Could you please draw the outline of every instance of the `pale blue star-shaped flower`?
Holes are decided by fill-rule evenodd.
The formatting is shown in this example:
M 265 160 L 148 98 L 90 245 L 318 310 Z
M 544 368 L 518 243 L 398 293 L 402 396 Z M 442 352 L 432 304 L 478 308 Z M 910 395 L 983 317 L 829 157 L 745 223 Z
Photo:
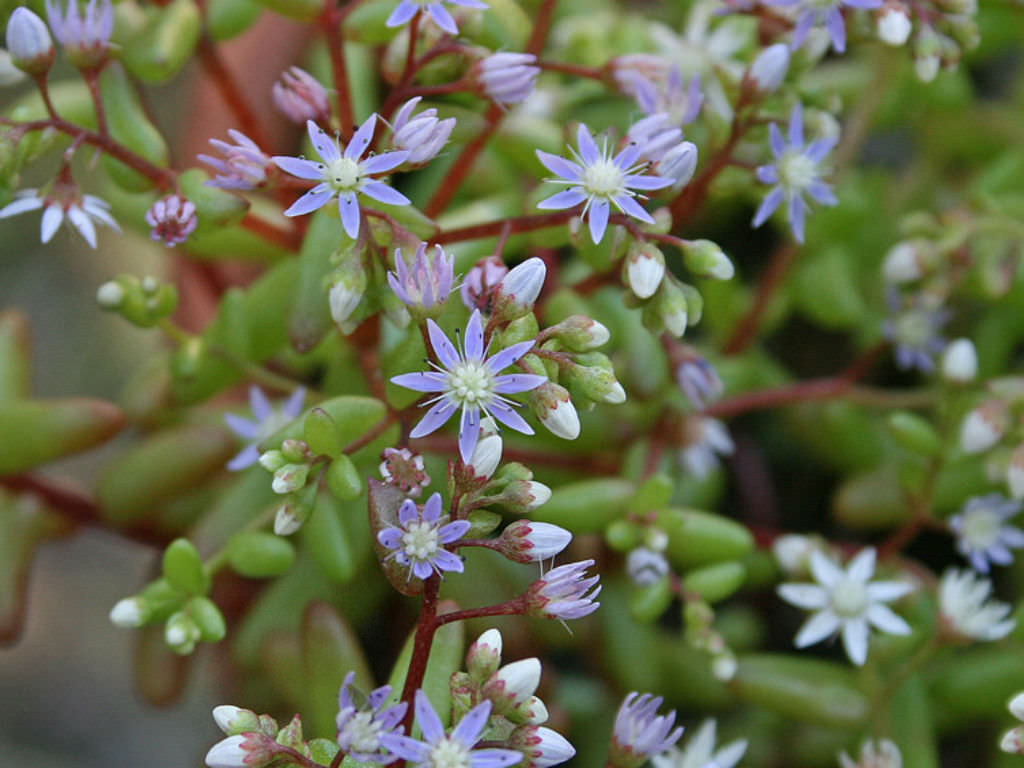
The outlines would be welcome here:
M 420 510 L 412 499 L 405 499 L 399 507 L 397 526 L 393 525 L 383 529 L 377 535 L 378 543 L 392 551 L 387 557 L 410 569 L 410 575 L 425 580 L 435 573 L 440 574 L 444 571 L 460 573 L 465 569 L 461 558 L 446 549 L 445 545 L 453 543 L 463 537 L 472 525 L 466 520 L 457 520 L 442 524 L 441 519 L 442 502 L 440 494 L 434 492 Z
M 459 450 L 463 462 L 469 463 L 478 440 L 482 415 L 488 415 L 509 427 L 525 434 L 533 434 L 533 428 L 513 409 L 516 403 L 502 396 L 529 391 L 541 386 L 547 380 L 544 376 L 522 373 L 500 375 L 501 371 L 513 364 L 529 352 L 535 342 L 531 340 L 515 344 L 485 358 L 486 353 L 481 315 L 477 309 L 467 323 L 463 350 L 458 350 L 434 321 L 427 319 L 428 336 L 440 365 L 431 363 L 435 370 L 397 375 L 390 380 L 397 385 L 420 392 L 440 393 L 423 405 L 433 405 L 409 435 L 413 438 L 425 436 L 441 428 L 460 407 Z
M 833 48 L 838 53 L 844 53 L 846 44 L 846 35 L 843 8 L 866 9 L 874 9 L 882 6 L 882 0 L 765 0 L 766 5 L 796 7 L 796 22 L 793 32 L 792 48 L 796 49 L 801 46 L 812 28 L 823 23 L 828 31 Z
M 387 27 L 392 28 L 401 26 L 412 20 L 416 13 L 424 9 L 434 23 L 445 32 L 455 36 L 459 33 L 455 20 L 440 0 L 401 0 L 389 17 L 386 22 Z M 487 5 L 479 0 L 443 0 L 450 4 L 469 8 L 486 9 Z
M 271 159 L 282 170 L 296 177 L 319 182 L 283 212 L 288 217 L 312 213 L 337 196 L 340 216 L 346 233 L 354 239 L 359 235 L 361 215 L 357 194 L 361 194 L 383 203 L 393 205 L 408 205 L 411 201 L 402 194 L 370 176 L 388 172 L 405 162 L 410 153 L 404 150 L 388 152 L 361 159 L 373 138 L 377 116 L 373 113 L 355 132 L 344 150 L 313 121 L 307 121 L 307 128 L 312 144 L 323 162 L 316 162 L 291 156 L 276 156 Z
M 572 151 L 576 162 L 536 149 L 537 157 L 545 167 L 559 178 L 545 180 L 551 183 L 570 187 L 538 203 L 538 208 L 549 210 L 569 209 L 585 202 L 583 213 L 587 218 L 591 237 L 595 244 L 600 242 L 606 229 L 612 204 L 622 213 L 652 225 L 655 220 L 636 202 L 637 190 L 645 191 L 662 189 L 673 185 L 674 179 L 645 174 L 649 166 L 647 162 L 637 162 L 644 154 L 645 147 L 638 141 L 631 141 L 613 157 L 607 142 L 599 149 L 585 124 L 580 124 L 577 133 L 578 152 Z
M 805 145 L 802 114 L 802 105 L 798 103 L 792 111 L 788 128 L 788 137 L 784 139 L 777 125 L 773 123 L 769 126 L 771 150 L 775 159 L 775 163 L 759 166 L 756 171 L 757 179 L 763 183 L 776 185 L 765 197 L 755 214 L 752 224 L 755 228 L 761 226 L 783 201 L 787 202 L 790 224 L 795 240 L 804 243 L 804 225 L 807 207 L 804 195 L 808 195 L 819 204 L 829 206 L 837 205 L 838 201 L 833 192 L 831 186 L 822 180 L 825 171 L 822 162 L 835 145 L 835 139 L 830 137 L 819 138 Z
M 238 471 L 254 464 L 258 461 L 260 454 L 258 444 L 298 417 L 301 412 L 305 395 L 305 388 L 297 388 L 280 408 L 276 409 L 272 406 L 264 393 L 257 386 L 251 386 L 249 392 L 249 403 L 254 419 L 246 419 L 231 413 L 225 414 L 224 419 L 231 431 L 248 443 L 245 448 L 229 461 L 226 468 L 231 471 Z

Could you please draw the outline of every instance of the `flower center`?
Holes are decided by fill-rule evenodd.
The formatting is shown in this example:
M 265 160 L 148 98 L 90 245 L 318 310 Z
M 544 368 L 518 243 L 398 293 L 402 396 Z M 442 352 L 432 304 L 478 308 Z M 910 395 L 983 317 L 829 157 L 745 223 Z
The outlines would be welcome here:
M 985 509 L 978 509 L 965 513 L 962 531 L 963 538 L 972 550 L 985 550 L 998 542 L 1002 522 L 999 516 Z
M 429 560 L 438 551 L 439 547 L 437 530 L 431 522 L 413 521 L 407 524 L 406 531 L 402 537 L 402 543 L 405 555 L 411 559 L 423 561 Z
M 376 752 L 380 745 L 379 738 L 380 724 L 374 721 L 373 712 L 357 712 L 345 726 L 343 734 L 351 751 L 370 753 Z
M 259 426 L 259 435 L 256 442 L 261 442 L 270 437 L 293 420 L 292 418 L 280 410 L 274 410 Z
M 469 749 L 455 739 L 445 737 L 432 747 L 429 759 L 431 768 L 470 768 Z
M 447 394 L 464 405 L 477 406 L 486 406 L 490 401 L 493 395 L 494 383 L 494 376 L 484 364 L 475 360 L 465 360 L 457 363 L 449 370 Z
M 791 150 L 783 155 L 778 164 L 781 182 L 785 188 L 801 190 L 806 188 L 817 179 L 817 164 L 799 151 Z
M 831 595 L 832 607 L 839 616 L 845 618 L 853 618 L 861 616 L 867 607 L 868 601 L 865 585 L 861 582 L 848 579 L 842 579 L 834 587 Z
M 333 161 L 324 168 L 324 180 L 336 191 L 350 191 L 357 188 L 361 179 L 361 168 L 358 162 L 348 158 L 342 157 Z
M 624 175 L 621 169 L 609 158 L 602 158 L 586 168 L 583 177 L 583 185 L 587 193 L 592 196 L 609 197 L 621 191 L 623 186 Z
M 926 347 L 932 336 L 932 325 L 930 316 L 924 311 L 911 311 L 905 313 L 896 320 L 896 335 L 900 343 L 908 347 L 919 348 Z

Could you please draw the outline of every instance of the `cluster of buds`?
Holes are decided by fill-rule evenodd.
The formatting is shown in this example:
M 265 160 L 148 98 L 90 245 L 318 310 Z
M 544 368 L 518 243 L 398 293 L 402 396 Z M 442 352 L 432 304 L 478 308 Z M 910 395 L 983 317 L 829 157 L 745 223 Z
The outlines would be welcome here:
M 413 116 L 413 111 L 420 102 L 422 97 L 416 97 L 407 101 L 396 113 L 392 122 L 391 149 L 401 151 L 408 151 L 409 155 L 402 167 L 408 169 L 421 167 L 437 156 L 448 140 L 456 122 L 455 118 L 439 119 L 435 108 L 428 108 Z
M 501 437 L 495 434 L 485 434 L 480 438 L 468 464 L 475 478 L 462 477 L 460 486 L 465 494 L 464 503 L 471 508 L 498 506 L 513 514 L 528 514 L 548 501 L 551 496 L 551 488 L 534 480 L 532 470 L 517 462 L 507 463 L 495 472 L 501 455 Z M 494 472 L 493 476 L 486 475 L 487 471 Z
M 466 657 L 466 672 L 453 673 L 450 682 L 454 713 L 460 717 L 485 700 L 491 704 L 490 726 L 492 737 L 524 755 L 523 767 L 538 768 L 556 765 L 571 759 L 576 751 L 567 740 L 555 731 L 542 725 L 548 718 L 548 711 L 542 700 L 535 695 L 540 682 L 541 662 L 533 657 L 501 666 L 502 636 L 497 629 L 488 629 L 469 647 Z
M 959 444 L 962 451 L 968 454 L 988 454 L 988 469 L 990 476 L 1003 478 L 1013 499 L 1024 499 L 1024 434 L 1021 430 L 1021 408 L 1024 403 L 1024 378 L 1010 376 L 987 381 L 988 396 L 966 414 L 960 426 Z
M 286 536 L 298 531 L 311 514 L 317 490 L 317 483 L 308 484 L 309 477 L 314 457 L 307 444 L 303 440 L 287 439 L 282 442 L 280 449 L 270 449 L 259 456 L 259 464 L 273 475 L 272 486 L 274 493 L 288 497 L 284 504 L 277 510 L 274 522 L 274 531 L 277 535 Z
M 315 754 L 311 743 L 306 741 L 303 736 L 301 719 L 298 714 L 282 729 L 270 715 L 259 715 L 249 710 L 229 705 L 221 705 L 213 709 L 214 720 L 226 737 L 214 745 L 206 754 L 205 763 L 210 768 L 260 768 L 288 758 L 297 754 L 308 760 Z
M 975 48 L 981 39 L 975 18 L 977 7 L 976 0 L 943 0 L 933 3 L 927 15 L 913 14 L 901 3 L 890 1 L 878 16 L 878 35 L 883 41 L 893 45 L 901 44 L 910 39 L 916 74 L 922 82 L 932 82 L 941 68 L 951 69 L 957 66 L 965 53 Z M 910 22 L 911 15 L 916 20 L 916 28 Z
M 734 651 L 729 647 L 721 633 L 713 627 L 714 612 L 710 604 L 698 599 L 687 599 L 684 608 L 684 619 L 686 626 L 684 638 L 689 646 L 708 655 L 712 673 L 716 679 L 725 682 L 732 680 L 736 673 L 738 664 Z
M 101 308 L 112 312 L 116 312 L 135 325 L 146 328 L 152 327 L 173 313 L 177 305 L 178 296 L 174 285 L 162 283 L 152 276 L 147 276 L 141 279 L 126 273 L 100 285 L 96 293 L 97 302 Z
M 309 120 L 319 123 L 328 121 L 330 113 L 327 91 L 311 74 L 296 66 L 292 66 L 282 74 L 281 79 L 273 85 L 272 95 L 275 106 L 293 122 L 303 126 Z

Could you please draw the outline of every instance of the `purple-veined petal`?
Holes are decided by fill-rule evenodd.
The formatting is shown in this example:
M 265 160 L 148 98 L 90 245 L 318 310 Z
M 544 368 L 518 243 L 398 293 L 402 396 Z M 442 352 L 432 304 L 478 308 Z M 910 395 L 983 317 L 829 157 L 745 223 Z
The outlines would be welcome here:
M 392 125 L 393 133 L 396 133 L 409 122 L 413 112 L 416 107 L 423 98 L 420 96 L 416 96 L 405 102 L 395 114 L 392 119 Z M 413 5 L 415 13 L 415 6 L 408 0 L 402 0 L 399 7 L 406 4 Z M 391 15 L 396 16 L 398 8 Z M 404 21 L 400 22 L 400 24 L 411 19 L 411 16 Z M 389 22 L 386 26 L 392 26 Z
M 499 401 L 495 401 L 490 404 L 489 411 L 494 418 L 503 424 L 523 434 L 531 435 L 535 432 L 530 426 L 514 408 L 506 404 Z
M 341 156 L 338 146 L 313 120 L 307 120 L 307 130 L 312 143 L 315 149 L 324 162 L 328 164 L 340 158 Z
M 466 713 L 452 732 L 452 737 L 467 747 L 471 747 L 478 742 L 489 719 L 492 706 L 490 700 L 485 700 Z
M 410 761 L 415 764 L 424 764 L 430 757 L 430 746 L 424 743 L 411 738 L 393 733 L 385 733 L 380 735 L 380 742 L 385 749 L 401 759 Z
M 640 154 L 641 148 L 638 142 L 632 141 L 625 146 L 612 160 L 614 165 L 624 172 L 633 166 Z
M 752 222 L 753 227 L 760 227 L 775 211 L 781 203 L 784 197 L 784 193 L 781 187 L 774 187 L 765 197 L 756 212 Z
M 268 399 L 263 391 L 258 387 L 254 385 L 249 387 L 248 397 L 249 405 L 253 415 L 258 422 L 264 422 L 273 415 L 273 409 Z
M 439 519 L 442 511 L 442 502 L 440 494 L 435 492 L 428 498 L 423 507 L 422 518 L 424 521 L 433 523 Z
M 845 23 L 841 12 L 838 7 L 834 7 L 825 12 L 825 22 L 834 48 L 837 53 L 844 53 L 846 45 Z
M 419 9 L 419 5 L 411 0 L 402 0 L 388 18 L 385 25 L 390 28 L 401 26 L 409 22 Z
M 630 189 L 643 190 L 655 190 L 662 189 L 671 185 L 674 183 L 672 179 L 659 176 L 634 174 L 625 176 L 623 182 L 623 186 Z
M 434 567 L 440 570 L 458 573 L 464 572 L 464 564 L 462 559 L 456 555 L 446 550 L 441 549 L 434 554 L 431 561 Z
M 561 210 L 574 207 L 585 201 L 588 196 L 583 191 L 581 187 L 574 187 L 560 192 L 539 202 L 536 207 L 545 210 Z
M 339 194 L 338 201 L 339 214 L 346 234 L 353 240 L 357 238 L 360 228 L 361 212 L 355 194 L 350 191 Z
M 299 178 L 309 180 L 322 181 L 324 177 L 324 172 L 323 165 L 305 159 L 288 156 L 275 156 L 271 158 L 277 167 L 289 174 Z
M 648 223 L 654 223 L 654 220 L 647 211 L 638 204 L 633 197 L 625 194 L 621 194 L 614 197 L 613 201 L 619 209 L 629 216 Z
M 480 428 L 480 409 L 466 406 L 462 412 L 458 439 L 460 455 L 465 465 L 470 463 L 473 451 L 478 441 Z
M 438 538 L 441 543 L 448 544 L 461 539 L 468 532 L 471 527 L 471 523 L 467 520 L 457 520 L 446 524 L 438 530 Z
M 372 139 L 376 124 L 377 114 L 373 113 L 361 124 L 354 134 L 344 150 L 343 157 L 352 160 L 357 160 L 362 156 Z
M 445 399 L 432 406 L 425 415 L 410 433 L 410 438 L 417 438 L 430 434 L 435 431 L 446 423 L 454 412 L 456 408 L 455 404 Z
M 482 359 L 484 351 L 484 336 L 480 310 L 475 310 L 468 321 L 465 332 L 464 345 L 465 359 L 479 361 Z
M 578 181 L 582 180 L 583 169 L 576 163 L 570 161 L 560 156 L 548 153 L 540 150 L 536 150 L 536 154 L 541 163 L 550 171 L 565 180 Z
M 430 744 L 435 744 L 444 738 L 444 728 L 427 695 L 419 688 L 415 694 L 414 705 L 416 721 L 419 725 L 426 742 Z
M 838 204 L 838 200 L 829 185 L 821 181 L 814 181 L 807 187 L 807 191 L 811 198 L 820 204 L 828 206 L 833 206 Z
M 245 440 L 254 440 L 258 438 L 260 434 L 260 425 L 231 413 L 227 413 L 223 415 L 228 428 L 237 435 Z
M 535 341 L 529 340 L 512 345 L 503 349 L 491 356 L 485 361 L 485 365 L 493 374 L 497 374 L 517 361 L 533 348 Z
M 377 539 L 380 544 L 388 549 L 398 549 L 401 544 L 401 540 L 404 534 L 401 529 L 392 526 L 378 532 Z
M 797 242 L 802 244 L 804 241 L 804 226 L 806 209 L 806 205 L 801 196 L 798 192 L 791 192 L 789 199 L 789 214 L 790 224 L 794 237 Z
M 777 184 L 779 181 L 779 176 L 778 167 L 775 165 L 761 165 L 755 171 L 755 176 L 759 182 L 767 184 Z
M 360 163 L 361 169 L 364 174 L 375 174 L 384 173 L 393 169 L 405 162 L 409 158 L 410 152 L 406 150 L 396 150 L 369 157 Z
M 440 392 L 445 391 L 447 384 L 445 375 L 440 373 L 431 371 L 432 372 L 418 372 L 396 375 L 390 379 L 391 382 L 398 385 L 415 391 L 424 392 Z
M 577 134 L 578 150 L 582 158 L 587 165 L 595 163 L 600 157 L 599 151 L 586 125 L 581 123 L 578 129 Z
M 777 158 L 784 154 L 786 147 L 785 141 L 776 123 L 769 124 L 769 144 L 773 155 Z
M 547 381 L 547 377 L 540 375 L 519 373 L 521 374 L 510 374 L 496 377 L 494 391 L 500 394 L 513 394 L 530 391 L 540 386 Z
M 443 366 L 450 369 L 460 361 L 458 352 L 446 335 L 442 330 L 431 318 L 427 320 L 428 335 L 430 339 L 432 348 Z
M 405 499 L 400 506 L 398 514 L 399 522 L 404 526 L 411 522 L 419 517 L 419 513 L 416 506 L 415 502 L 410 499 Z
M 284 215 L 291 217 L 307 214 L 324 206 L 333 196 L 333 191 L 325 184 L 320 184 L 308 191 L 294 202 L 288 209 L 284 211 Z
M 795 647 L 802 648 L 812 645 L 834 634 L 841 627 L 841 622 L 837 615 L 829 609 L 814 614 L 806 621 L 798 632 L 794 640 Z
M 458 29 L 454 19 L 444 6 L 439 2 L 428 4 L 427 9 L 430 16 L 440 29 L 454 36 L 458 34 Z
M 610 205 L 607 200 L 601 199 L 593 202 L 589 211 L 588 220 L 589 230 L 594 244 L 600 243 L 602 239 L 606 229 L 610 211 Z
M 255 464 L 259 459 L 260 454 L 256 445 L 249 445 L 233 457 L 225 467 L 230 471 L 239 471 Z
M 362 194 L 383 203 L 393 205 L 409 205 L 411 202 L 406 196 L 389 186 L 380 182 L 373 180 L 367 180 L 363 184 L 360 190 Z

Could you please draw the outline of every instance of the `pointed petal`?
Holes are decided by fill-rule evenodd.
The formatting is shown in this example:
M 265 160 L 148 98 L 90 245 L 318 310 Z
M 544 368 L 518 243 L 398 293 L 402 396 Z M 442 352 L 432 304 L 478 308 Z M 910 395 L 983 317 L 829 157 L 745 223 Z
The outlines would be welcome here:
M 868 647 L 868 625 L 866 620 L 862 619 L 846 621 L 842 631 L 843 644 L 849 658 L 856 665 L 861 666 L 866 662 Z
M 38 197 L 30 196 L 24 196 L 12 202 L 0 209 L 0 218 L 5 218 L 25 212 L 40 209 L 43 205 L 43 199 Z
M 792 108 L 788 129 L 788 142 L 791 148 L 802 148 L 804 140 L 803 133 L 802 104 L 799 102 Z
M 439 541 L 444 544 L 448 544 L 462 538 L 470 529 L 472 524 L 467 520 L 456 520 L 441 527 L 438 532 Z
M 464 463 L 468 465 L 470 463 L 473 451 L 478 441 L 480 428 L 480 412 L 478 408 L 464 407 L 462 412 L 458 439 L 460 455 Z
M 432 565 L 438 569 L 444 571 L 459 573 L 464 572 L 464 564 L 462 559 L 456 555 L 446 550 L 441 549 L 432 556 Z
M 615 196 L 614 201 L 618 208 L 626 214 L 632 217 L 647 223 L 654 223 L 654 219 L 650 215 L 650 214 L 637 203 L 634 198 L 625 194 Z
M 351 192 L 339 194 L 338 203 L 338 207 L 344 230 L 349 237 L 354 240 L 358 237 L 360 227 L 361 213 L 355 194 Z
M 838 200 L 829 185 L 820 181 L 814 181 L 807 188 L 807 192 L 814 200 L 820 204 L 828 206 L 834 206 L 838 204 Z
M 587 199 L 586 193 L 579 187 L 564 190 L 554 195 L 539 202 L 536 207 L 545 210 L 559 210 L 571 208 L 583 202 Z
M 482 359 L 484 351 L 484 336 L 480 310 L 475 310 L 467 323 L 464 342 L 465 359 L 479 361 Z
M 582 180 L 583 170 L 577 163 L 568 160 L 560 156 L 548 153 L 540 150 L 536 150 L 536 154 L 541 163 L 550 171 L 565 180 L 578 181 Z
M 786 151 L 786 144 L 776 123 L 770 123 L 769 130 L 770 148 L 773 154 L 776 158 L 780 157 Z
M 472 751 L 469 756 L 470 768 L 504 768 L 523 763 L 523 754 L 517 751 L 498 748 L 488 748 Z
M 494 391 L 500 394 L 512 394 L 530 391 L 540 386 L 547 381 L 547 377 L 533 374 L 509 374 L 496 377 Z
M 405 499 L 400 506 L 398 516 L 399 522 L 404 526 L 417 519 L 419 515 L 415 502 L 410 499 Z
M 390 28 L 401 26 L 409 22 L 419 9 L 419 5 L 409 0 L 402 0 L 389 17 L 386 22 L 386 26 Z
M 92 248 L 96 248 L 96 233 L 95 226 L 87 214 L 77 205 L 72 204 L 67 211 L 67 216 L 71 223 L 75 228 Z
M 503 424 L 523 434 L 531 435 L 535 432 L 515 409 L 504 403 L 496 401 L 489 406 L 489 410 L 494 418 Z
M 781 187 L 775 187 L 766 195 L 756 212 L 752 222 L 754 228 L 760 227 L 776 210 L 783 200 L 784 193 Z
M 846 570 L 846 576 L 851 580 L 863 583 L 868 582 L 874 574 L 876 558 L 876 550 L 872 547 L 867 547 L 859 552 L 849 563 Z
M 308 191 L 294 202 L 288 209 L 284 211 L 284 215 L 291 217 L 307 214 L 324 206 L 330 200 L 334 193 L 327 185 L 321 184 Z
M 458 29 L 454 19 L 448 11 L 442 6 L 440 2 L 436 2 L 427 6 L 428 13 L 432 19 L 441 29 L 449 34 L 454 35 L 458 35 Z
M 298 417 L 301 412 L 306 392 L 305 387 L 298 387 L 289 397 L 281 409 L 282 414 L 293 419 Z
M 623 184 L 626 188 L 640 190 L 657 190 L 670 186 L 674 183 L 672 179 L 659 176 L 634 174 L 625 176 Z
M 272 406 L 263 391 L 254 385 L 249 388 L 248 398 L 251 411 L 257 422 L 261 423 L 270 418 L 273 412 Z
M 910 625 L 902 618 L 885 605 L 876 603 L 869 606 L 866 616 L 868 621 L 873 625 L 882 631 L 890 634 L 901 635 L 908 635 L 912 631 Z
M 307 130 L 312 144 L 323 161 L 328 164 L 340 158 L 341 156 L 338 146 L 313 120 L 307 120 Z
M 405 162 L 411 153 L 405 150 L 397 150 L 377 155 L 372 156 L 361 162 L 361 169 L 364 174 L 375 174 L 384 173 L 393 169 Z
M 610 206 L 607 200 L 602 199 L 594 202 L 590 209 L 588 217 L 588 224 L 593 243 L 598 244 L 602 239 L 606 229 L 610 211 Z
M 345 148 L 343 155 L 346 159 L 357 160 L 361 157 L 372 140 L 376 124 L 377 114 L 373 113 L 358 128 Z
M 844 53 L 846 45 L 846 39 L 845 26 L 842 14 L 838 7 L 834 7 L 826 11 L 825 18 L 826 25 L 834 48 L 837 53 Z
M 811 554 L 809 563 L 811 572 L 815 580 L 827 589 L 834 587 L 839 581 L 845 577 L 844 571 L 830 558 L 815 550 Z
M 524 341 L 510 346 L 503 349 L 488 358 L 484 363 L 492 373 L 497 374 L 517 361 L 533 348 L 535 341 Z
M 393 205 L 408 205 L 412 203 L 406 196 L 389 186 L 380 182 L 372 180 L 365 181 L 360 190 L 361 193 L 373 199 L 386 204 Z
M 829 595 L 821 586 L 810 584 L 782 584 L 777 587 L 777 592 L 781 598 L 790 603 L 806 610 L 819 610 L 825 608 L 829 603 Z
M 444 729 L 442 724 L 427 696 L 422 690 L 416 690 L 414 704 L 416 720 L 420 727 L 425 740 L 430 744 L 434 744 L 444 738 Z
M 599 151 L 586 125 L 582 123 L 578 126 L 577 137 L 578 148 L 580 155 L 586 164 L 590 165 L 597 161 L 600 157 Z
M 305 159 L 288 156 L 275 156 L 271 158 L 277 167 L 289 174 L 303 179 L 319 181 L 323 181 L 324 175 L 324 169 L 322 165 Z
M 803 648 L 814 644 L 832 635 L 840 628 L 841 622 L 837 615 L 830 610 L 825 610 L 813 614 L 803 625 L 794 639 L 794 645 L 798 648 Z
M 229 429 L 244 440 L 254 440 L 258 438 L 260 433 L 259 425 L 247 419 L 243 418 L 231 413 L 227 413 L 223 416 Z
M 395 384 L 402 387 L 421 392 L 443 392 L 447 387 L 445 375 L 437 372 L 415 372 L 413 373 L 403 374 L 392 377 L 390 381 Z
M 471 747 L 477 743 L 490 716 L 491 704 L 490 700 L 485 700 L 466 713 L 451 735 L 466 747 Z
M 431 318 L 427 320 L 428 335 L 430 339 L 433 350 L 444 367 L 450 369 L 460 360 L 458 352 L 447 336 L 441 329 Z
M 230 471 L 239 471 L 256 463 L 259 459 L 260 454 L 256 445 L 249 445 L 233 457 L 225 467 Z
M 440 401 L 430 408 L 426 414 L 414 428 L 410 433 L 410 438 L 418 438 L 432 433 L 445 424 L 449 419 L 456 409 L 456 405 L 445 399 Z
M 625 171 L 632 167 L 635 163 L 640 154 L 641 148 L 638 142 L 633 141 L 627 144 L 612 160 L 613 164 L 621 170 Z
M 777 184 L 779 181 L 779 176 L 778 167 L 775 165 L 763 165 L 756 168 L 755 175 L 759 182 L 767 184 Z
M 792 192 L 789 201 L 789 212 L 790 224 L 794 237 L 797 242 L 803 244 L 805 237 L 805 223 L 806 205 L 798 192 Z

